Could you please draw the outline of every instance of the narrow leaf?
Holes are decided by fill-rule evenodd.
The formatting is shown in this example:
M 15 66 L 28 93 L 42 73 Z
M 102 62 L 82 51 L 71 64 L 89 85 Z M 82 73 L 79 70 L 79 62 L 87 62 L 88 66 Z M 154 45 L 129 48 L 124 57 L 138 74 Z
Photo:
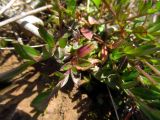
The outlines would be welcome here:
M 59 40 L 59 45 L 61 48 L 65 48 L 65 47 L 67 44 L 67 42 L 69 35 L 68 33 L 64 34 Z
M 73 15 L 75 13 L 76 7 L 76 0 L 66 0 L 67 8 L 67 12 L 71 15 Z
M 157 23 L 152 24 L 150 28 L 149 27 L 147 31 L 150 33 L 156 32 L 156 31 L 160 30 L 160 23 L 159 22 L 155 22 Z
M 52 35 L 51 35 L 42 27 L 40 27 L 38 31 L 39 31 L 40 34 L 44 41 L 48 44 L 50 50 L 51 49 L 54 47 L 55 43 L 55 41 Z
M 31 47 L 26 45 L 22 45 L 18 43 L 15 43 L 13 44 L 17 53 L 24 59 L 34 60 L 37 58 L 35 57 L 40 57 L 40 52 L 35 49 Z
M 96 6 L 98 9 L 101 3 L 101 0 L 92 0 Z
M 138 48 L 132 49 L 128 49 L 124 50 L 125 53 L 130 55 L 137 56 L 142 56 L 152 54 L 158 51 L 159 49 L 160 51 L 160 48 L 157 47 L 153 45 L 144 45 Z
M 149 100 L 153 100 L 160 99 L 160 93 L 156 91 L 145 88 L 142 88 L 138 87 L 140 88 L 135 88 L 131 89 L 131 92 L 135 95 L 141 97 L 142 99 Z
M 139 104 L 140 109 L 142 110 L 145 115 L 150 119 L 148 120 L 160 120 L 160 111 L 157 109 L 149 108 L 151 107 L 147 106 L 144 102 L 138 102 Z

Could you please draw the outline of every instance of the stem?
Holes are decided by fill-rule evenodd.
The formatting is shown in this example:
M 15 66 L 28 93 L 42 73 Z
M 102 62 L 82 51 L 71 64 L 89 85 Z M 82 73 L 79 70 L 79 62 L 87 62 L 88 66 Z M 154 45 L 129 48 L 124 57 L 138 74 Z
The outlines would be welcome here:
M 15 50 L 15 48 L 13 47 L 3 47 L 1 48 L 0 46 L 0 50 Z M 42 45 L 37 45 L 31 46 L 29 47 L 36 48 L 40 48 L 45 46 L 45 44 L 40 44 Z
M 113 44 L 111 49 L 115 49 L 119 47 L 124 41 L 125 40 L 121 38 L 121 39 Z
M 156 75 L 160 76 L 160 71 L 158 70 L 156 69 L 158 68 L 156 68 L 152 65 L 146 61 L 144 61 L 145 64 L 154 71 Z
M 87 11 L 89 14 L 90 9 L 89 11 L 90 1 L 91 0 L 87 0 Z
M 132 21 L 133 19 L 145 16 L 150 15 L 148 14 L 140 14 L 135 16 L 134 16 L 127 19 L 128 21 Z
M 110 5 L 111 4 L 108 4 L 107 0 L 103 0 L 105 4 L 108 9 L 112 14 L 115 18 L 116 17 L 116 13 L 112 8 Z
M 110 99 L 111 99 L 112 105 L 113 105 L 116 116 L 117 120 L 119 120 L 118 111 L 117 113 L 115 102 L 114 101 L 111 93 L 109 87 L 107 87 Z
M 63 21 L 62 17 L 61 6 L 59 0 L 55 0 L 55 2 L 59 16 L 59 26 L 60 32 L 62 29 L 62 25 Z
M 135 67 L 137 71 L 143 75 L 147 78 L 148 78 L 149 81 L 154 85 L 158 84 L 157 83 L 150 75 L 140 68 L 140 66 L 136 65 Z

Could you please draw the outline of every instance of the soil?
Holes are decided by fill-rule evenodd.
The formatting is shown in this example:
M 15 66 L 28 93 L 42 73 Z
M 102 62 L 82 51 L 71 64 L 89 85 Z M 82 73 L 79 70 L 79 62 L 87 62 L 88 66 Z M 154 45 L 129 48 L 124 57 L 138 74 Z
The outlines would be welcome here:
M 38 71 L 37 73 L 34 68 L 30 67 L 25 71 L 15 78 L 13 79 L 11 83 L 7 83 L 5 88 L 1 88 L 0 95 L 0 120 L 76 120 L 81 119 L 81 116 L 89 107 L 90 100 L 88 99 L 86 95 L 79 94 L 76 86 L 74 86 L 70 92 L 68 92 L 68 88 L 65 88 L 59 91 L 57 96 L 50 101 L 45 111 L 42 113 L 37 112 L 35 108 L 31 106 L 31 104 L 35 97 L 44 89 L 45 89 L 46 84 L 45 80 Z M 0 62 L 0 73 L 2 73 L 12 69 L 13 68 L 17 67 L 21 63 L 14 54 L 9 51 L 4 51 L 1 53 Z

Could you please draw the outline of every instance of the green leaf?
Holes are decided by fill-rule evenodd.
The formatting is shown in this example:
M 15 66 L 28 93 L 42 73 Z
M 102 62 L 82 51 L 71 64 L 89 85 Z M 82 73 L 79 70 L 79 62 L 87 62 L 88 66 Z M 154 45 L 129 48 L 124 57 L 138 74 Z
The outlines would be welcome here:
M 156 3 L 156 7 L 159 11 L 160 9 L 160 1 L 157 1 Z
M 116 5 L 113 5 L 114 8 L 117 14 L 117 15 L 120 20 L 125 20 L 128 16 L 128 14 L 124 14 L 124 10 L 128 10 L 127 9 L 130 3 L 130 0 L 117 0 L 116 3 Z M 107 3 L 110 4 L 110 2 Z
M 160 84 L 156 84 L 158 85 L 150 85 L 150 89 L 151 89 L 160 93 Z
M 152 8 L 148 9 L 148 13 L 151 14 L 153 14 L 159 11 L 160 9 L 160 2 L 156 1 L 155 6 L 155 8 Z
M 150 8 L 152 9 L 148 9 L 147 13 L 152 14 L 156 13 L 158 10 L 154 8 Z
M 59 45 L 61 48 L 65 48 L 65 47 L 67 44 L 67 42 L 69 35 L 68 33 L 64 34 L 59 40 Z
M 87 67 L 91 65 L 91 64 L 88 60 L 82 59 L 80 58 L 78 61 L 77 65 L 81 67 Z
M 32 57 L 39 56 L 40 54 L 40 52 L 35 49 L 31 47 L 26 45 L 22 45 L 22 46 L 24 50 L 28 55 Z M 20 44 L 19 43 L 19 45 L 20 45 Z
M 98 9 L 101 3 L 101 0 L 92 0 L 96 6 Z
M 144 0 L 139 0 L 138 5 L 139 6 L 137 6 L 139 11 L 142 12 L 144 5 Z
M 34 60 L 34 57 L 36 57 L 40 56 L 40 52 L 35 49 L 31 47 L 26 45 L 22 45 L 18 43 L 15 43 L 13 44 L 16 51 L 20 56 L 24 59 Z
M 32 60 L 31 56 L 28 55 L 24 49 L 23 46 L 17 43 L 15 44 L 13 44 L 16 51 L 23 59 L 27 59 Z
M 2 39 L 0 41 L 0 49 L 2 47 L 6 47 L 7 45 L 7 41 L 6 41 Z
M 125 89 L 129 89 L 133 88 L 137 85 L 137 81 L 128 81 L 130 82 L 126 82 L 122 84 L 122 87 Z
M 29 62 L 26 62 L 19 66 L 8 71 L 4 73 L 0 73 L 0 82 L 10 81 L 12 78 L 21 73 L 29 67 L 29 66 L 34 64 L 36 62 L 31 61 L 27 61 Z
M 73 16 L 75 14 L 76 6 L 76 0 L 66 0 L 67 7 L 67 11 L 66 12 Z
M 148 1 L 140 0 L 138 2 L 139 4 L 138 5 L 139 11 L 137 11 L 141 14 L 144 14 L 148 12 L 149 8 L 150 10 L 152 6 L 153 5 L 152 0 L 146 0 Z
M 122 78 L 125 82 L 134 81 L 138 76 L 139 75 L 137 71 L 132 70 L 131 72 L 127 72 L 122 75 Z
M 63 79 L 65 77 L 63 73 L 56 71 L 58 72 L 55 72 L 52 74 L 58 77 L 60 78 L 58 79 Z
M 138 101 L 139 106 L 140 108 L 143 112 L 149 119 L 150 120 L 160 120 L 160 111 L 157 109 L 155 109 L 151 108 L 144 103 L 145 102 Z
M 103 25 L 99 25 L 98 28 L 99 33 L 100 33 L 104 32 L 105 28 L 105 24 L 101 24 Z
M 47 105 L 48 104 L 44 102 L 47 101 L 48 98 L 51 92 L 49 91 L 45 91 L 47 92 L 43 92 L 36 97 L 32 102 L 31 105 L 37 109 L 35 110 L 39 110 L 38 111 L 42 112 L 46 109 Z
M 111 59 L 116 61 L 117 60 L 123 56 L 124 54 L 118 50 L 117 49 L 113 51 L 110 55 L 110 57 Z
M 142 76 L 140 76 L 140 79 L 143 79 L 141 80 L 144 85 L 151 85 L 151 83 L 146 77 Z
M 147 101 L 148 105 L 153 108 L 155 108 L 159 110 L 160 110 L 160 100 L 155 100 L 157 101 Z
M 55 41 L 52 35 L 51 35 L 42 27 L 40 27 L 39 30 L 38 30 L 40 34 L 43 39 L 48 45 L 50 50 L 54 47 L 55 43 Z
M 71 69 L 73 67 L 71 63 L 69 62 L 67 63 L 65 63 L 60 69 L 60 71 L 65 71 Z
M 49 50 L 48 52 L 46 47 L 43 47 L 42 50 L 42 56 L 43 60 L 45 60 L 49 58 L 50 56 L 51 58 L 51 53 L 50 55 Z
M 61 48 L 65 48 L 65 47 L 67 43 L 67 39 L 60 39 L 59 41 L 59 45 Z
M 154 45 L 144 45 L 138 48 L 132 49 L 125 49 L 124 52 L 129 55 L 138 56 L 142 56 L 152 54 L 158 51 L 159 49 L 160 51 L 160 48 L 158 48 Z
M 157 23 L 153 23 L 152 26 L 151 24 L 147 31 L 150 33 L 153 33 L 159 30 L 160 30 L 160 23 L 159 22 L 155 22 Z
M 137 26 L 133 31 L 137 38 L 144 40 L 148 40 L 147 41 L 154 39 L 153 38 L 150 34 L 148 34 L 146 29 L 142 26 Z
M 149 100 L 153 100 L 160 99 L 160 93 L 156 91 L 150 89 L 139 87 L 140 88 L 135 88 L 131 89 L 131 92 L 135 95 L 141 97 L 142 99 Z

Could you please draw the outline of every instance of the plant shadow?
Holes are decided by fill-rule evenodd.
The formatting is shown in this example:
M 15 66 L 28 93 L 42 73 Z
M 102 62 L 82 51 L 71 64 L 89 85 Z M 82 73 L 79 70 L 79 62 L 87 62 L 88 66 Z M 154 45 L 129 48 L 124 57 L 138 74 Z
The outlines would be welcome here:
M 51 59 L 38 63 L 34 65 L 34 69 L 32 68 L 31 70 L 27 70 L 20 75 L 9 82 L 0 83 L 1 87 L 2 86 L 0 90 L 0 120 L 37 120 L 37 119 L 40 114 L 41 113 L 35 110 L 37 109 L 34 109 L 32 110 L 33 114 L 34 115 L 30 116 L 26 113 L 20 109 L 18 107 L 19 104 L 26 99 L 27 99 L 38 94 L 38 95 L 47 88 L 48 88 L 48 85 L 54 80 L 52 80 L 45 76 L 47 76 L 52 73 L 59 69 L 59 68 L 58 64 L 52 59 Z M 43 63 L 47 64 L 44 67 Z M 24 119 L 23 117 L 24 115 Z
M 117 120 L 114 107 L 108 92 L 106 84 L 103 84 L 96 81 L 96 84 L 90 83 L 85 83 L 81 85 L 78 89 L 78 91 L 74 96 L 73 101 L 79 101 L 75 107 L 74 105 L 74 109 L 76 109 L 78 113 L 80 113 L 78 120 Z M 136 105 L 135 104 L 132 99 L 127 96 L 123 91 L 110 88 L 110 91 L 116 105 L 115 106 L 120 120 L 147 120 L 142 113 L 142 112 L 135 108 L 132 108 Z M 76 100 L 79 99 L 81 100 Z
M 23 73 L 18 77 L 15 78 L 12 82 L 1 84 L 0 88 L 0 120 L 37 120 L 39 116 L 46 108 L 47 107 L 50 100 L 53 96 L 50 96 L 45 102 L 45 107 L 42 107 L 42 111 L 40 112 L 35 108 L 30 112 L 32 112 L 32 116 L 26 113 L 22 110 L 18 108 L 18 105 L 22 103 L 21 102 L 35 94 L 36 94 L 37 97 L 44 89 L 48 88 L 48 85 L 54 81 L 55 86 L 58 82 L 57 80 L 53 78 L 51 79 L 47 76 L 58 70 L 59 70 L 60 67 L 58 63 L 52 59 L 51 59 L 38 63 L 34 65 L 34 69 L 29 70 Z M 72 102 L 76 101 L 76 105 L 72 108 L 76 110 L 79 115 L 78 120 L 98 120 L 96 119 L 105 120 L 116 120 L 115 113 L 112 103 L 108 94 L 108 91 L 106 85 L 99 83 L 93 84 L 89 86 L 93 89 L 87 88 L 86 90 L 86 85 L 77 86 L 76 89 L 77 89 L 75 94 L 73 95 L 69 94 L 74 90 L 75 86 L 72 80 L 70 78 L 66 86 L 61 89 L 60 91 L 68 95 Z M 117 107 L 117 111 L 119 115 L 120 119 L 124 119 L 130 112 L 127 110 L 132 107 L 127 103 L 122 103 L 128 98 L 119 91 L 116 91 L 111 89 L 111 93 L 116 100 L 115 99 L 116 104 L 120 103 L 121 101 L 121 105 Z M 130 117 L 131 119 L 139 119 L 143 120 L 141 115 L 138 110 L 138 112 Z M 17 93 L 18 89 L 23 89 L 23 91 Z M 59 91 L 55 91 L 56 94 Z M 3 61 L 2 64 L 6 61 Z M 124 107 L 128 107 L 127 109 Z

